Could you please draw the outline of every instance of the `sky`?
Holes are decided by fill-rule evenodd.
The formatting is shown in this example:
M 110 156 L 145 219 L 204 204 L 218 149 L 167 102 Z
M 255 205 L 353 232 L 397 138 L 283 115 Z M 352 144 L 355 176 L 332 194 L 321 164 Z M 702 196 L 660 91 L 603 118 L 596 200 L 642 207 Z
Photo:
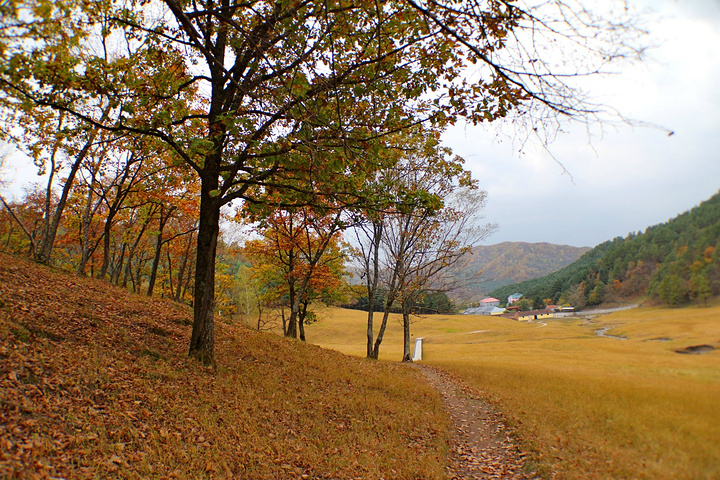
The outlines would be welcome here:
M 649 43 L 655 45 L 647 54 L 646 61 L 623 69 L 614 77 L 588 81 L 587 90 L 603 102 L 617 109 L 626 117 L 659 125 L 675 133 L 670 137 L 664 129 L 626 126 L 608 127 L 601 137 L 588 138 L 584 130 L 569 128 L 550 145 L 553 158 L 546 152 L 529 144 L 520 154 L 510 126 L 508 135 L 497 135 L 496 129 L 480 126 L 457 125 L 446 132 L 442 141 L 466 160 L 466 166 L 488 194 L 484 220 L 498 224 L 497 231 L 482 243 L 494 244 L 506 241 L 542 242 L 589 247 L 668 220 L 702 202 L 720 190 L 720 0 L 633 0 L 632 4 L 656 10 L 657 18 L 650 26 Z M 4 176 L 18 183 L 36 179 L 33 166 L 12 164 L 5 166 Z
M 512 134 L 498 136 L 495 130 L 480 126 L 457 125 L 446 132 L 443 138 L 445 144 L 466 160 L 466 166 L 488 194 L 484 216 L 486 221 L 499 224 L 497 231 L 482 243 L 488 245 L 507 241 L 542 242 L 589 247 L 666 221 L 704 201 L 720 190 L 720 0 L 635 0 L 635 4 L 645 4 L 657 12 L 659 19 L 650 25 L 650 41 L 656 46 L 648 51 L 645 62 L 622 69 L 618 75 L 590 83 L 586 89 L 627 117 L 661 126 L 675 133 L 669 136 L 667 130 L 625 125 L 606 128 L 601 138 L 589 138 L 583 129 L 569 128 L 550 145 L 550 151 L 561 166 L 546 152 L 530 146 L 520 154 Z

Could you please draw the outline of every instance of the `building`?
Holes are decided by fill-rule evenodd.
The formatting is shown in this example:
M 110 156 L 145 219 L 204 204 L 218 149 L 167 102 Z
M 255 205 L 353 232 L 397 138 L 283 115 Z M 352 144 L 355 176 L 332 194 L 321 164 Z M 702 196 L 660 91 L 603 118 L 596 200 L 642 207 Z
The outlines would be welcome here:
M 514 303 L 515 303 L 521 299 L 523 295 L 520 293 L 515 293 L 507 297 L 507 305 L 509 306 Z
M 499 306 L 500 302 L 498 299 L 491 297 L 487 297 L 480 301 L 480 306 L 486 305 Z
M 463 314 L 478 315 L 492 315 L 497 314 L 497 310 L 503 312 L 505 311 L 499 308 L 499 300 L 495 298 L 491 297 L 487 297 L 480 301 L 480 305 L 477 307 L 470 308 L 462 312 Z
M 517 312 L 517 316 L 516 320 L 521 321 L 526 321 L 530 323 L 536 320 L 552 318 L 556 317 L 555 316 L 555 312 L 547 309 L 537 310 L 522 312 Z

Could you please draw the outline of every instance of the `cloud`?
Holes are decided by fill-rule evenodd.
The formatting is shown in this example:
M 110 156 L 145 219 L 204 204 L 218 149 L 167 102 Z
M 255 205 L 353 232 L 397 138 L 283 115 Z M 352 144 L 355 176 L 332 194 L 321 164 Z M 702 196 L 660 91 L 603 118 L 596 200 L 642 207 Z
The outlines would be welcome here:
M 720 3 L 695 0 L 680 2 L 662 0 L 643 3 L 657 10 L 661 20 L 652 24 L 652 37 L 661 44 L 649 52 L 647 62 L 626 68 L 619 74 L 607 79 L 590 81 L 587 86 L 596 97 L 618 109 L 623 115 L 670 129 L 675 133 L 670 137 L 663 129 L 611 125 L 589 139 L 583 128 L 569 127 L 551 146 L 552 154 L 573 176 L 565 175 L 550 155 L 535 147 L 529 147 L 522 155 L 512 148 L 512 141 L 494 142 L 494 133 L 480 127 L 456 126 L 444 136 L 445 143 L 468 160 L 467 164 L 489 194 L 486 219 L 499 223 L 500 229 L 487 243 L 506 241 L 549 242 L 581 246 L 592 245 L 666 221 L 710 197 L 720 189 L 720 134 L 720 91 L 716 84 L 720 74 Z

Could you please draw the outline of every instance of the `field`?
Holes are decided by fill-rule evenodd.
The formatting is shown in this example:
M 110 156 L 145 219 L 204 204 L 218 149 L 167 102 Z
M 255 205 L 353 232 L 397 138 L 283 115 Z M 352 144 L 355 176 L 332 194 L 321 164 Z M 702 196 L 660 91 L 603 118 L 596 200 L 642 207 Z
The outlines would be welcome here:
M 411 329 L 415 337 L 424 337 L 423 362 L 443 367 L 463 378 L 503 411 L 539 470 L 547 478 L 597 479 L 601 478 L 694 479 L 720 478 L 720 349 L 701 355 L 677 354 L 676 349 L 705 344 L 720 348 L 720 304 L 706 308 L 693 307 L 682 309 L 641 308 L 588 319 L 551 319 L 544 323 L 522 323 L 503 318 L 472 316 L 429 316 L 417 318 Z M 308 341 L 353 355 L 365 355 L 365 313 L 331 309 L 320 313 L 321 321 L 308 327 Z M 397 361 L 401 358 L 401 328 L 397 317 L 392 317 L 381 350 L 381 359 Z M 598 337 L 596 329 L 607 328 L 606 334 L 625 338 Z

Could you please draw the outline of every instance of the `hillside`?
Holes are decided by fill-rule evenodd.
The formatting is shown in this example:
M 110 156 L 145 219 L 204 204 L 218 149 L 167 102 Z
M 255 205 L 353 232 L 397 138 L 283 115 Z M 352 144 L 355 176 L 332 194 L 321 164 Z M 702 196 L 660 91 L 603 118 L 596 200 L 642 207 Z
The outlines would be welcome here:
M 644 296 L 670 306 L 677 306 L 693 301 L 703 303 L 712 296 L 720 294 L 720 192 L 689 211 L 683 213 L 665 223 L 649 227 L 644 232 L 631 234 L 602 243 L 571 264 L 555 273 L 528 281 L 495 289 L 490 295 L 503 299 L 515 292 L 523 293 L 527 298 L 551 299 L 556 303 L 569 303 L 580 307 L 608 302 L 624 301 Z
M 216 327 L 217 372 L 205 369 L 187 358 L 190 310 L 180 305 L 133 294 L 100 281 L 73 276 L 0 253 L 0 478 L 358 478 L 444 478 L 448 445 L 448 422 L 438 393 L 429 386 L 418 370 L 395 364 L 373 363 L 218 321 Z
M 544 276 L 574 262 L 590 249 L 589 247 L 576 247 L 546 243 L 505 242 L 493 245 L 475 247 L 460 262 L 456 275 L 464 286 L 450 295 L 458 302 L 471 302 L 476 301 L 489 292 L 502 286 L 516 283 Z

